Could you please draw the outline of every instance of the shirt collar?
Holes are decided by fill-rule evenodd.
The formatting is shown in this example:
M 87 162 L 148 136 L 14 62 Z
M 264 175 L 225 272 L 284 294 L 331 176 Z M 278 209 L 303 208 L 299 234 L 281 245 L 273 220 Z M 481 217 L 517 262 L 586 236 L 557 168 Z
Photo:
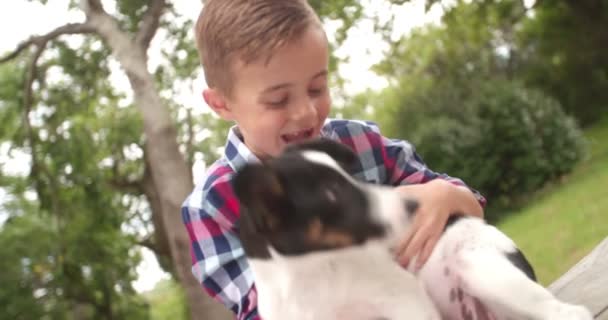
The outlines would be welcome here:
M 247 163 L 255 162 L 260 162 L 259 158 L 253 154 L 253 153 L 245 144 L 241 132 L 236 124 L 229 129 L 228 136 L 224 151 L 224 155 L 228 163 L 233 170 L 236 171 L 243 167 Z M 331 120 L 327 118 L 320 132 L 320 136 L 325 137 L 331 137 L 333 133 L 328 125 Z
M 229 129 L 228 136 L 224 151 L 224 155 L 228 162 L 228 163 L 233 170 L 236 171 L 243 167 L 246 163 L 253 162 L 259 162 L 260 160 L 253 153 L 245 144 L 241 133 L 236 125 Z

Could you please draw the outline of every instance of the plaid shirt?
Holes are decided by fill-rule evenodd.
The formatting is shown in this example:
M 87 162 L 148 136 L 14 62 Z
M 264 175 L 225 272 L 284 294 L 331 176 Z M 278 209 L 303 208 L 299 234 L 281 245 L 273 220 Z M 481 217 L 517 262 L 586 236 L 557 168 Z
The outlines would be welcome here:
M 234 194 L 230 183 L 234 173 L 248 162 L 258 160 L 242 141 L 237 128 L 233 127 L 229 133 L 224 155 L 209 168 L 204 178 L 184 202 L 182 209 L 182 218 L 191 240 L 192 272 L 210 296 L 222 303 L 235 313 L 238 320 L 248 320 L 259 319 L 256 306 L 257 299 L 252 272 L 248 265 L 238 235 L 239 204 Z M 368 122 L 345 120 L 327 120 L 321 131 L 321 136 L 335 140 L 350 146 L 359 155 L 360 165 L 355 177 L 363 181 L 379 184 L 394 185 L 423 183 L 436 178 L 442 178 L 458 185 L 465 185 L 461 180 L 430 171 L 415 152 L 413 146 L 405 141 L 389 139 L 382 136 L 377 126 Z M 485 207 L 485 199 L 476 191 L 472 190 L 480 203 Z

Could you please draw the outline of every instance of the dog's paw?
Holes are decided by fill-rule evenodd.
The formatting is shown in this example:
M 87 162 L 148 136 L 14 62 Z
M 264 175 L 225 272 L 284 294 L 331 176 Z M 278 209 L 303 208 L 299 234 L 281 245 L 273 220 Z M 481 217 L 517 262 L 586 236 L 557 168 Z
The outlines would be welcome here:
M 593 316 L 587 308 L 583 306 L 564 303 L 559 302 L 555 302 L 550 304 L 552 305 L 546 310 L 548 311 L 546 317 L 543 319 L 550 320 L 593 320 Z

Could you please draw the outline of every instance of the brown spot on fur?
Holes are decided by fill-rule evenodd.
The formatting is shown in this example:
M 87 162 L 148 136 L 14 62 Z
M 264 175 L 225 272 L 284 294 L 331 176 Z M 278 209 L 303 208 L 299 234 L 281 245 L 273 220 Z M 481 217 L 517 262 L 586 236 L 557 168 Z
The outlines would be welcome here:
M 462 288 L 458 287 L 457 292 L 458 297 L 458 301 L 462 302 L 464 297 L 462 296 L 464 296 Z
M 308 232 L 307 235 L 309 241 L 312 242 L 318 242 L 320 239 L 322 235 L 323 227 L 321 221 L 317 218 L 311 222 L 308 228 Z
M 354 240 L 352 236 L 347 233 L 324 228 L 320 220 L 315 218 L 310 224 L 308 228 L 307 236 L 309 243 L 316 244 L 328 247 L 344 247 L 349 246 L 354 244 Z
M 323 233 L 323 235 L 320 242 L 331 247 L 344 247 L 349 246 L 354 244 L 354 240 L 353 237 L 346 233 L 334 231 L 329 230 Z
M 444 270 L 444 274 L 446 277 L 450 275 L 450 269 L 447 267 L 445 267 Z
M 284 190 L 282 186 L 282 185 L 278 179 L 278 177 L 273 175 L 272 179 L 268 182 L 270 182 L 270 190 L 273 195 L 277 197 L 280 197 L 284 195 Z
M 491 320 L 491 319 L 488 314 L 488 312 L 484 305 L 481 303 L 479 299 L 475 298 L 474 297 L 474 302 L 476 318 L 478 320 Z

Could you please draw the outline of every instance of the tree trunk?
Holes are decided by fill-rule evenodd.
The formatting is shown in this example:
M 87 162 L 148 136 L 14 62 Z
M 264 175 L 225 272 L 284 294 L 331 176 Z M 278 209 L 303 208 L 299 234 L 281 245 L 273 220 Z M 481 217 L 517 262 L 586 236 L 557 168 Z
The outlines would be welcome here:
M 119 28 L 115 20 L 104 11 L 100 0 L 82 0 L 81 5 L 87 17 L 87 21 L 112 49 L 112 53 L 126 73 L 134 93 L 135 103 L 142 115 L 146 142 L 146 154 L 148 158 L 155 189 L 159 198 L 161 219 L 168 242 L 172 260 L 178 279 L 185 291 L 190 312 L 190 318 L 194 320 L 219 320 L 232 318 L 232 314 L 224 307 L 205 294 L 201 286 L 191 273 L 191 259 L 189 251 L 189 238 L 181 219 L 180 211 L 182 203 L 193 188 L 190 171 L 183 156 L 178 150 L 177 134 L 168 109 L 163 103 L 155 86 L 154 79 L 147 68 L 147 50 L 158 23 L 147 19 L 158 19 L 164 6 L 164 0 L 152 0 L 149 5 L 149 10 L 158 10 L 145 16 L 141 28 L 134 40 Z
M 167 109 L 163 104 L 156 90 L 152 76 L 144 78 L 135 77 L 131 74 L 129 78 L 135 94 L 135 103 L 142 113 L 144 121 L 144 130 L 147 140 L 146 149 L 149 159 L 155 187 L 159 196 L 162 221 L 168 241 L 172 258 L 178 278 L 185 290 L 189 303 L 191 315 L 191 319 L 223 319 L 227 315 L 223 307 L 217 304 L 204 294 L 200 284 L 196 281 L 191 272 L 191 259 L 189 251 L 189 238 L 183 225 L 180 214 L 181 204 L 192 190 L 193 186 L 186 162 L 178 149 L 176 128 L 172 124 L 170 115 Z
M 163 221 L 161 203 L 151 172 L 149 159 L 144 152 L 145 168 L 142 184 L 142 188 L 150 207 L 154 231 L 153 238 L 151 238 L 154 245 L 153 250 L 161 267 L 164 271 L 169 272 L 177 280 L 177 274 L 172 262 L 172 254 L 170 250 L 170 244 L 166 232 L 166 228 Z

